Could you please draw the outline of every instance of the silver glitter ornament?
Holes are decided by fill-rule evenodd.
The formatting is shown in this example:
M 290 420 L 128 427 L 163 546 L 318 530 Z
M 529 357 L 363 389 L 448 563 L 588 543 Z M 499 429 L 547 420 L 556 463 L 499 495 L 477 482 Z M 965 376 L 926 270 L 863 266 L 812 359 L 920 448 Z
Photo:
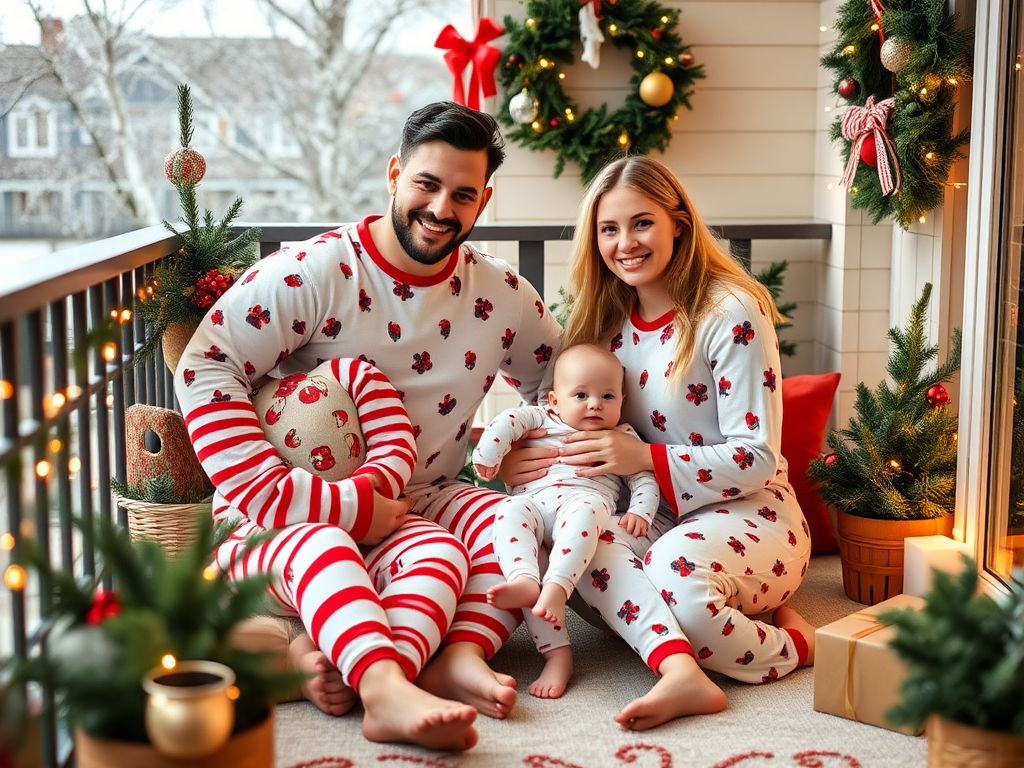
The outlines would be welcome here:
M 911 42 L 895 37 L 890 37 L 885 40 L 880 49 L 880 60 L 883 66 L 894 74 L 901 72 L 910 61 L 913 48 Z
M 512 118 L 515 122 L 522 124 L 529 124 L 535 120 L 539 112 L 539 102 L 524 91 L 512 97 L 509 103 L 509 111 Z

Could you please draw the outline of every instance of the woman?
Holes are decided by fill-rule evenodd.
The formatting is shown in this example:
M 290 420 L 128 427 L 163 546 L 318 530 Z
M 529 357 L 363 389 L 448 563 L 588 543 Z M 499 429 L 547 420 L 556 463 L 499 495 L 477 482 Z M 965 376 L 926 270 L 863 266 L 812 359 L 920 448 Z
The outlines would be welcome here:
M 520 483 L 543 475 L 555 461 L 578 466 L 580 476 L 654 471 L 663 497 L 649 540 L 633 538 L 613 524 L 614 540 L 597 550 L 591 582 L 580 580 L 580 596 L 662 676 L 650 692 L 627 706 L 614 718 L 626 728 L 645 729 L 682 715 L 717 711 L 725 707 L 724 693 L 700 671 L 707 668 L 744 682 L 767 682 L 813 662 L 814 629 L 785 603 L 801 582 L 811 553 L 809 532 L 787 477 L 787 465 L 780 452 L 782 412 L 778 345 L 774 325 L 779 318 L 770 294 L 721 248 L 673 174 L 657 161 L 637 155 L 610 163 L 592 183 L 583 199 L 569 274 L 574 301 L 563 344 L 606 343 L 624 365 L 627 380 L 623 416 L 643 440 L 612 430 L 573 433 L 556 449 L 520 449 L 502 476 L 508 483 Z M 689 646 L 660 658 L 643 651 L 651 635 L 673 636 L 676 627 L 644 615 L 660 601 L 669 607 Z

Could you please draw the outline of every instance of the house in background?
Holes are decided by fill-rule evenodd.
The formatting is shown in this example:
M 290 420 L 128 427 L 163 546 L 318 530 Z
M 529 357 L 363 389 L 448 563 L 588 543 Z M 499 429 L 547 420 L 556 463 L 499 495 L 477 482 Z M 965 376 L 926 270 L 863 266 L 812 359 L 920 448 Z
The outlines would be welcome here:
M 40 45 L 0 45 L 0 204 L 0 240 L 93 240 L 178 217 L 178 195 L 162 174 L 163 158 L 179 144 L 176 86 L 184 81 L 192 88 L 196 128 L 192 144 L 207 159 L 207 174 L 199 190 L 199 205 L 220 214 L 238 195 L 244 199 L 242 218 L 251 221 L 308 221 L 316 218 L 323 192 L 310 188 L 308 169 L 319 161 L 319 148 L 307 141 L 302 126 L 316 120 L 313 71 L 316 65 L 307 50 L 285 39 L 128 37 L 117 53 L 118 87 L 123 97 L 124 123 L 144 184 L 133 183 L 116 131 L 110 100 L 67 41 L 79 26 L 86 34 L 83 19 L 47 19 Z M 425 103 L 450 96 L 450 82 L 440 57 L 380 53 L 348 95 L 338 135 L 387 139 L 349 145 L 348 174 L 337 182 L 351 201 L 351 212 L 336 211 L 337 218 L 348 218 L 365 209 L 382 207 L 386 198 L 383 165 L 397 147 L 393 139 L 408 112 Z M 146 206 L 127 203 L 127 197 L 151 197 L 156 218 L 146 215 Z M 60 77 L 56 77 L 49 61 L 56 61 Z M 309 106 L 304 112 L 293 109 L 296 104 Z

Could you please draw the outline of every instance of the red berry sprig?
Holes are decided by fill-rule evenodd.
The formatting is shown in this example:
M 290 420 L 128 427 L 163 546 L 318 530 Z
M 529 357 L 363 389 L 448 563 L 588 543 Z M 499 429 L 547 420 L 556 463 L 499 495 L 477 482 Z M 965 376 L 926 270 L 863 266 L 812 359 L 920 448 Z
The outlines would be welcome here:
M 225 275 L 215 268 L 211 268 L 206 274 L 198 279 L 195 284 L 195 292 L 192 298 L 193 303 L 201 309 L 207 309 L 214 304 L 219 297 L 223 295 L 233 282 L 234 276 Z

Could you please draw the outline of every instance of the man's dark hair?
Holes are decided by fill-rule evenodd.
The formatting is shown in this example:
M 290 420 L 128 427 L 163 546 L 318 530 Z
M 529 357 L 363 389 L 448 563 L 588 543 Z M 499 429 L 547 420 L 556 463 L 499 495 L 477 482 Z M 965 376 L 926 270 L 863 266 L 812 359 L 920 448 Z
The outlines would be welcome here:
M 409 158 L 421 144 L 432 141 L 442 141 L 457 149 L 467 151 L 487 150 L 487 181 L 505 159 L 504 142 L 496 121 L 491 115 L 474 110 L 450 101 L 431 103 L 413 112 L 405 123 L 399 155 L 400 159 Z

